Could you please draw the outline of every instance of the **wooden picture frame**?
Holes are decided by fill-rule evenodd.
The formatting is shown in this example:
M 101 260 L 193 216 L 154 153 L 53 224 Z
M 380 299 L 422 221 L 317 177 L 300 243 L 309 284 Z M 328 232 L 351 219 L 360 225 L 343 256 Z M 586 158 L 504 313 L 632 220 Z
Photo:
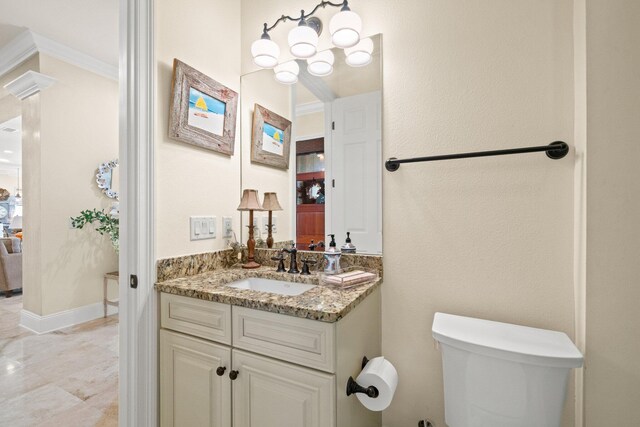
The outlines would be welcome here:
M 254 110 L 252 132 L 251 155 L 251 162 L 263 164 L 288 171 L 289 165 L 291 138 L 291 122 L 279 115 L 255 103 Z
M 173 66 L 172 96 L 171 101 L 169 123 L 169 137 L 176 140 L 225 154 L 229 156 L 233 155 L 234 151 L 238 98 L 239 94 L 177 59 L 174 59 Z

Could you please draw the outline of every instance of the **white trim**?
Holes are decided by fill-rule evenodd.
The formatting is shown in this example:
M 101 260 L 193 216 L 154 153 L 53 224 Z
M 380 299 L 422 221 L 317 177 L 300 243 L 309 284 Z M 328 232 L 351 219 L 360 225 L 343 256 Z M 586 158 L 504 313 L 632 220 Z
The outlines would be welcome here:
M 324 112 L 324 103 L 321 101 L 315 101 L 310 103 L 300 104 L 296 105 L 295 110 L 295 116 L 297 117 L 317 113 Z
M 23 100 L 53 85 L 57 80 L 54 78 L 32 70 L 29 70 L 20 76 L 5 85 L 4 88 L 17 98 Z
M 312 139 L 325 138 L 326 133 L 318 133 L 314 134 L 310 134 L 298 136 L 295 137 L 296 142 L 301 141 L 311 140 Z M 324 108 L 324 103 L 323 105 L 323 110 Z
M 121 243 L 120 260 L 120 364 L 119 427 L 156 427 L 158 423 L 158 296 L 153 287 L 155 281 L 154 156 L 155 61 L 154 52 L 154 0 L 120 0 L 120 167 L 121 171 L 120 222 Z M 138 277 L 138 285 L 135 290 L 129 286 L 129 278 L 133 273 Z
M 333 201 L 333 188 L 332 184 L 333 176 L 332 158 L 333 152 L 332 139 L 333 131 L 332 127 L 333 119 L 333 102 L 324 102 L 324 109 L 325 130 L 324 141 L 325 165 L 325 233 L 333 232 L 333 221 L 332 217 Z
M 30 31 L 26 30 L 20 34 L 0 49 L 0 76 L 1 76 L 19 65 L 33 55 L 38 51 Z
M 0 76 L 13 69 L 33 55 L 39 52 L 50 56 L 81 68 L 103 76 L 113 80 L 118 80 L 118 67 L 97 59 L 87 54 L 81 52 L 29 30 L 25 30 L 0 49 Z
M 34 40 L 39 52 L 43 53 L 81 68 L 103 76 L 113 80 L 118 80 L 118 67 L 97 59 L 89 55 L 76 50 L 50 39 L 36 33 L 32 33 Z
M 41 316 L 24 309 L 20 311 L 20 326 L 24 327 L 38 334 L 41 334 L 84 323 L 95 319 L 102 318 L 104 314 L 104 304 L 100 302 L 48 315 Z M 118 308 L 113 306 L 108 306 L 107 315 L 118 314 Z

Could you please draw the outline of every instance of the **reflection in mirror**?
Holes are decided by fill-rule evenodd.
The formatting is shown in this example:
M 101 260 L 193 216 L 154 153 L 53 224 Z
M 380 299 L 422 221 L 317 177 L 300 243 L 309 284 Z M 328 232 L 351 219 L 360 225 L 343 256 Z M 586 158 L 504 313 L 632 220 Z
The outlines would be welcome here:
M 382 67 L 381 34 L 370 38 L 373 45 L 373 53 L 369 62 L 361 61 L 359 66 L 348 65 L 344 50 L 336 48 L 332 49 L 335 59 L 332 73 L 324 77 L 313 76 L 308 70 L 307 61 L 297 60 L 300 69 L 297 82 L 288 86 L 275 80 L 273 70 L 264 69 L 242 76 L 241 84 L 242 150 L 242 188 L 255 188 L 261 195 L 267 192 L 277 192 L 283 210 L 274 214 L 273 236 L 276 242 L 295 242 L 299 250 L 306 250 L 328 240 L 327 234 L 335 234 L 338 246 L 343 246 L 348 231 L 358 254 L 382 254 L 381 172 L 383 163 L 381 155 L 382 85 Z M 287 169 L 262 162 L 254 154 L 255 144 L 264 144 L 264 138 L 257 142 L 255 135 L 264 135 L 266 125 L 277 126 L 265 119 L 264 125 L 255 123 L 254 115 L 257 105 L 292 123 L 289 150 L 285 139 L 276 141 L 285 144 L 283 152 L 290 151 Z M 266 212 L 256 212 L 257 238 L 266 238 L 267 225 Z M 243 230 L 242 240 L 246 240 L 248 230 Z

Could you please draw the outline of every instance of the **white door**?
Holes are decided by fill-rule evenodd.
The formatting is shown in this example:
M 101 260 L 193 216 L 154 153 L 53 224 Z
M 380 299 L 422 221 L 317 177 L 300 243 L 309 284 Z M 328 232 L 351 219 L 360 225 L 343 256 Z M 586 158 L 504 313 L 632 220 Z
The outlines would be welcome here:
M 231 381 L 229 377 L 231 362 L 231 350 L 227 347 L 215 344 L 193 337 L 161 329 L 160 334 L 160 427 L 229 427 L 231 423 Z M 216 372 L 219 367 L 226 368 L 221 376 Z
M 233 369 L 238 371 L 237 379 L 233 383 L 233 427 L 335 427 L 336 420 L 335 403 L 335 376 L 327 374 L 233 349 Z
M 329 208 L 331 219 L 326 232 L 336 234 L 336 241 L 339 247 L 344 244 L 347 231 L 351 233 L 351 238 L 359 253 L 382 253 L 381 184 L 381 91 L 371 93 L 335 99 L 332 106 L 333 131 L 331 141 L 330 162 L 331 160 L 330 176 L 327 182 L 331 192 Z

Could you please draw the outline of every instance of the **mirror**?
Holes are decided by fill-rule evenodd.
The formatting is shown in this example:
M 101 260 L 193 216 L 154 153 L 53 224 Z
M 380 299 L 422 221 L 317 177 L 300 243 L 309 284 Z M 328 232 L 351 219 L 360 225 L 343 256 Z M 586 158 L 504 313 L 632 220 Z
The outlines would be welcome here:
M 273 211 L 273 238 L 275 242 L 295 242 L 298 250 L 309 250 L 309 246 L 321 242 L 328 246 L 330 234 L 335 234 L 338 248 L 344 245 L 348 231 L 358 254 L 382 254 L 382 203 L 381 180 L 383 164 L 381 152 L 382 142 L 382 67 L 381 34 L 370 37 L 374 46 L 370 61 L 363 66 L 355 67 L 347 64 L 344 50 L 337 48 L 331 49 L 335 59 L 332 73 L 324 77 L 314 76 L 307 70 L 307 60 L 297 60 L 300 69 L 297 82 L 289 85 L 276 81 L 273 69 L 263 69 L 241 76 L 241 149 L 242 161 L 241 184 L 243 189 L 257 189 L 262 203 L 265 192 L 276 192 L 282 211 Z M 267 241 L 268 212 L 254 212 L 255 238 Z M 248 239 L 248 214 L 243 216 L 242 242 Z M 269 156 L 263 154 L 268 148 Z
M 98 173 L 96 175 L 96 180 L 99 190 L 100 188 L 107 197 L 118 200 L 119 194 L 119 186 L 118 159 L 101 164 L 98 169 Z

